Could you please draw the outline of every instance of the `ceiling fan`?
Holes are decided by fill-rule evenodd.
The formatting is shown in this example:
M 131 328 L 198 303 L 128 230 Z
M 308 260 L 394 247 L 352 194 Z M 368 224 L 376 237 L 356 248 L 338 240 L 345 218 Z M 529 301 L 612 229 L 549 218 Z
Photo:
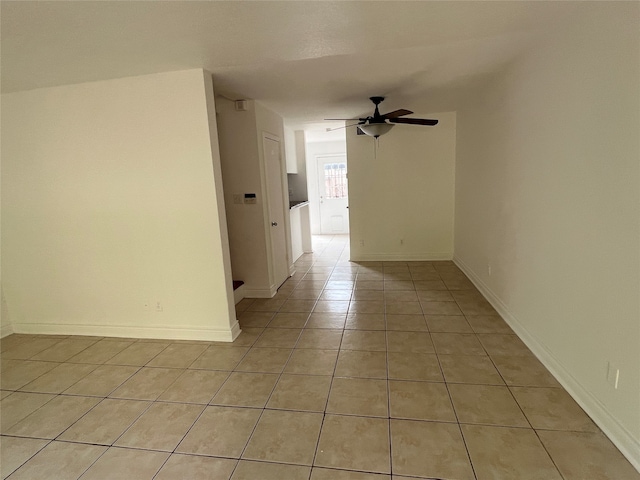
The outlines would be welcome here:
M 342 120 L 346 121 L 353 120 L 358 120 L 358 122 L 341 128 L 347 128 L 353 126 L 358 126 L 358 135 L 365 134 L 376 138 L 389 132 L 395 124 L 406 124 L 417 125 L 434 126 L 438 124 L 438 120 L 430 119 L 408 118 L 400 118 L 413 113 L 412 111 L 404 109 L 400 109 L 384 114 L 380 114 L 378 106 L 385 98 L 380 96 L 369 97 L 375 106 L 375 110 L 372 116 L 363 118 L 341 119 L 324 119 L 327 120 Z

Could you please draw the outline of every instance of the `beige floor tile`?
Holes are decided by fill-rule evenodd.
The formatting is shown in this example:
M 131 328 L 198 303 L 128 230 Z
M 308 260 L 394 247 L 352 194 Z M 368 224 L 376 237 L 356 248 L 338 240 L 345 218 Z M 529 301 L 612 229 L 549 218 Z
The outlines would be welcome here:
M 531 427 L 507 387 L 503 386 L 450 384 L 449 389 L 454 406 L 460 423 L 482 424 L 517 427 Z
M 425 353 L 435 353 L 435 350 L 429 334 L 424 332 L 387 331 L 387 350 L 390 352 Z
M 288 348 L 262 348 L 252 347 L 252 348 L 234 370 L 238 371 L 267 373 L 281 373 L 291 354 L 294 349 Z
M 10 435 L 54 439 L 61 433 L 97 404 L 101 400 L 93 397 L 67 396 L 57 396 L 31 414 L 15 424 L 5 432 Z
M 276 312 L 279 310 L 286 300 L 286 298 L 273 298 L 268 298 L 270 299 L 262 298 L 256 299 L 247 309 L 247 311 L 252 312 L 257 311 L 272 312 Z
M 386 351 L 386 337 L 385 332 L 381 331 L 349 330 L 344 332 L 340 349 L 345 350 L 375 351 L 382 352 Z
M 115 398 L 147 400 L 155 400 L 181 375 L 184 370 L 180 369 L 156 368 L 144 367 L 135 374 L 109 395 L 110 397 Z
M 110 339 L 108 340 L 102 340 L 95 343 L 78 354 L 72 357 L 67 361 L 74 363 L 82 363 L 101 364 L 107 361 L 134 343 L 133 341 L 119 341 Z
M 169 456 L 169 453 L 112 447 L 111 447 L 89 469 L 81 478 L 83 480 L 109 480 L 136 479 L 149 479 L 153 478 Z
M 388 480 L 391 478 L 389 475 L 369 473 L 359 472 L 355 471 L 339 470 L 314 467 L 311 476 L 311 480 Z
M 482 345 L 475 334 L 443 333 L 432 333 L 431 337 L 435 347 L 436 353 L 448 355 L 448 354 L 465 355 L 487 355 Z
M 393 468 L 394 475 L 402 475 L 461 480 L 473 480 L 474 476 L 458 424 L 400 420 L 392 419 L 390 423 L 391 427 L 391 444 Z
M 425 317 L 430 332 L 435 333 L 474 333 L 464 316 L 450 315 L 426 315 Z
M 301 465 L 311 465 L 321 427 L 323 415 L 319 413 L 297 412 L 265 410 L 243 454 L 242 459 L 271 461 Z
M 340 329 L 344 328 L 346 316 L 346 313 L 321 313 L 313 312 L 310 316 L 305 328 L 310 329 Z
M 428 329 L 424 315 L 402 315 L 388 314 L 386 317 L 387 331 L 428 331 Z
M 384 284 L 382 280 L 360 280 L 361 276 L 359 274 L 355 286 L 356 292 L 359 290 L 384 291 Z M 354 294 L 354 298 L 360 298 L 356 297 Z
M 418 302 L 418 294 L 414 291 L 384 291 L 384 299 L 386 304 L 390 304 L 402 302 Z
M 446 291 L 430 290 L 422 290 L 417 292 L 418 299 L 421 303 L 426 302 L 442 302 L 449 301 L 453 303 L 454 299 L 450 292 Z
M 389 352 L 388 357 L 389 378 L 399 380 L 431 381 L 442 382 L 443 378 L 436 355 L 432 354 Z
M 205 408 L 199 405 L 172 403 L 162 403 L 158 402 L 151 405 L 123 435 L 115 442 L 114 446 L 149 449 L 167 451 L 172 452 Z
M 157 355 L 170 345 L 167 343 L 145 342 L 138 342 L 129 346 L 113 357 L 105 362 L 106 364 L 119 365 L 141 366 L 145 365 Z
M 331 376 L 323 376 L 289 375 L 283 374 L 280 378 L 267 404 L 267 408 L 276 409 L 308 411 L 313 411 L 324 412 L 331 384 Z
M 433 279 L 414 280 L 414 284 L 417 291 L 446 291 L 447 287 L 443 281 L 439 279 Z
M 0 401 L 0 430 L 3 434 L 11 427 L 35 411 L 54 398 L 54 395 L 50 394 L 30 393 L 16 392 Z
M 249 350 L 249 347 L 237 347 L 225 345 L 212 345 L 188 367 L 191 369 L 221 370 L 229 371 L 233 370 L 240 362 Z
M 231 346 L 236 347 L 241 347 L 245 346 L 248 347 L 252 346 L 262 333 L 265 329 L 261 328 L 243 327 L 241 332 L 239 336 L 234 340 Z M 214 343 L 213 346 L 229 346 L 227 342 L 221 342 L 219 343 Z M 193 368 L 193 365 L 190 367 Z
M 64 339 L 49 348 L 31 357 L 31 359 L 36 360 L 59 362 L 65 362 L 75 355 L 81 352 L 98 341 L 99 340 L 90 338 L 84 339 L 76 337 Z
M 342 330 L 334 329 L 321 329 L 305 328 L 302 333 L 295 348 L 316 349 L 339 349 L 341 343 L 343 332 Z
M 7 349 L 3 348 L 1 356 L 2 360 L 17 359 L 26 360 L 53 346 L 63 340 L 61 339 L 34 337 L 35 338 L 24 339 L 26 340 Z
M 335 376 L 344 377 L 379 378 L 387 378 L 387 371 L 386 356 L 385 352 L 373 352 L 361 351 L 341 350 L 338 357 L 335 373 Z
M 0 390 L 0 400 L 2 400 L 6 397 L 14 393 L 12 392 L 14 391 L 6 390 Z
M 284 373 L 293 374 L 322 375 L 332 375 L 334 371 L 338 354 L 338 350 L 302 349 L 296 348 L 293 352 L 285 368 Z
M 561 476 L 532 429 L 499 427 L 472 425 L 462 425 L 461 427 L 478 480 L 510 480 L 515 478 L 524 480 L 537 479 L 561 480 Z
M 533 356 L 508 356 L 492 355 L 491 359 L 508 386 L 530 386 L 553 387 L 561 387 L 557 381 L 544 366 L 544 365 Z
M 316 302 L 315 300 L 301 299 L 290 299 L 285 302 L 282 306 L 279 311 L 282 312 L 311 312 L 314 307 Z M 321 284 L 324 282 L 320 282 Z
M 268 400 L 273 390 L 278 379 L 278 374 L 253 373 L 233 372 L 211 401 L 210 404 L 249 407 L 258 407 L 263 408 Z
M 11 437 L 0 437 L 0 478 L 5 479 L 13 472 L 32 457 L 49 443 L 49 440 L 44 440 L 27 438 Z
M 598 428 L 589 417 L 564 389 L 560 388 L 520 387 L 510 387 L 513 394 L 534 429 L 564 430 L 588 432 L 599 432 Z
M 442 383 L 398 381 L 389 381 L 389 395 L 390 417 L 394 418 L 438 421 L 449 422 L 456 422 L 456 418 L 446 385 Z
M 297 288 L 290 293 L 289 299 L 294 300 L 312 300 L 316 301 L 324 291 L 322 287 L 310 287 L 306 288 L 302 287 L 301 288 Z
M 447 289 L 452 290 L 466 290 L 477 291 L 476 288 L 471 281 L 465 278 L 453 277 L 444 280 Z
M 36 379 L 59 365 L 60 363 L 23 360 L 8 360 L 2 359 L 2 371 L 0 377 L 0 384 L 3 389 L 10 390 L 16 390 Z
M 494 385 L 504 385 L 504 382 L 494 365 L 491 359 L 487 356 L 453 355 L 439 355 L 439 359 L 446 382 L 451 383 L 483 384 Z
M 385 306 L 385 313 L 390 314 L 416 314 L 421 315 L 423 312 L 420 303 L 417 301 L 413 302 L 387 302 Z M 413 292 L 405 292 L 408 293 L 415 293 Z
M 484 315 L 471 315 L 466 317 L 468 322 L 474 330 L 474 332 L 479 334 L 484 333 L 507 334 L 514 334 L 514 333 L 505 321 L 500 316 Z
M 281 313 L 276 313 L 276 314 L 269 324 L 269 328 L 303 328 L 308 319 L 309 315 L 308 313 L 292 312 L 285 312 Z
M 343 290 L 338 290 L 330 289 L 328 290 L 324 290 L 320 296 L 318 301 L 350 301 L 353 293 L 351 289 Z
M 238 321 L 242 329 L 247 328 L 263 328 L 268 325 L 275 315 L 275 311 L 271 312 L 259 312 L 247 311 L 242 313 L 238 317 Z
M 387 419 L 382 419 L 367 417 L 343 416 L 327 414 L 323 424 L 314 464 L 315 466 L 357 470 L 380 473 L 390 473 L 389 423 Z
M 63 392 L 66 394 L 106 397 L 138 371 L 141 368 L 136 366 L 112 365 L 101 365 L 79 381 Z
M 255 342 L 254 347 L 264 347 L 287 348 L 293 348 L 295 345 L 303 329 L 275 328 L 266 328 L 260 338 Z
M 455 302 L 449 302 L 425 301 L 421 303 L 422 307 L 424 313 L 428 315 L 462 315 L 462 312 L 458 306 Z
M 98 365 L 84 364 L 79 364 L 63 363 L 31 382 L 21 388 L 22 391 L 36 392 L 41 393 L 61 393 L 96 369 Z
M 339 378 L 335 377 L 333 381 L 326 410 L 327 413 L 366 416 L 388 417 L 389 413 L 388 407 L 387 384 L 386 380 L 369 379 L 359 378 Z
M 189 455 L 174 454 L 173 453 L 154 478 L 156 480 L 228 480 L 236 466 L 237 460 Z
M 517 336 L 513 335 L 487 334 L 476 335 L 490 356 L 498 355 L 505 356 L 530 356 L 533 354 Z
M 259 418 L 262 411 L 258 409 L 208 406 L 176 449 L 176 452 L 203 455 L 238 458 L 241 454 Z
M 554 431 L 538 431 L 537 433 L 565 480 L 640 480 L 640 475 L 629 462 L 611 442 L 601 433 L 564 432 Z
M 258 479 L 263 480 L 308 480 L 311 468 L 306 466 L 280 464 L 241 460 L 238 465 L 232 477 L 232 480 L 254 480 Z
M 58 440 L 105 445 L 112 445 L 152 403 L 145 401 L 127 400 L 105 399 L 59 436 Z
M 385 315 L 380 313 L 378 314 L 357 314 L 349 314 L 346 321 L 345 328 L 351 330 L 377 330 L 384 331 L 386 327 Z
M 387 291 L 408 290 L 412 291 L 415 290 L 414 282 L 410 280 L 387 280 L 385 277 L 384 286 L 384 290 Z
M 348 312 L 350 315 L 359 313 L 364 314 L 381 314 L 385 313 L 385 305 L 384 301 L 355 300 L 351 301 Z
M 91 445 L 72 444 L 54 441 L 41 450 L 12 475 L 11 479 L 35 480 L 40 479 L 54 480 L 61 479 L 77 478 L 81 475 L 106 451 L 106 447 Z
M 339 313 L 346 314 L 349 309 L 350 301 L 345 301 L 333 300 L 327 301 L 323 300 L 319 300 L 316 304 L 313 310 L 314 313 Z
M 230 373 L 222 371 L 198 370 L 186 370 L 177 379 L 158 399 L 159 401 L 207 404 L 213 397 L 228 377 Z
M 361 289 L 354 290 L 352 297 L 352 301 L 384 301 L 385 293 L 382 288 L 373 290 Z M 380 283 L 382 287 L 382 283 L 380 282 Z
M 463 314 L 468 316 L 475 315 L 497 315 L 496 311 L 484 297 L 476 291 L 470 290 L 460 290 L 451 292 L 459 307 Z
M 187 368 L 207 349 L 207 345 L 197 344 L 183 344 L 173 343 L 150 361 L 146 366 L 172 368 Z

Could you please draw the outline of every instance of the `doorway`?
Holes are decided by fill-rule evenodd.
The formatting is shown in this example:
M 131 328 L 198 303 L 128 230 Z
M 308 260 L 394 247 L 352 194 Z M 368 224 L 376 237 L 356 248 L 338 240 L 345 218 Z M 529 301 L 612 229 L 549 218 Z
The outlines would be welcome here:
M 268 218 L 272 259 L 271 283 L 277 288 L 289 277 L 289 271 L 287 252 L 286 236 L 285 207 L 283 193 L 283 174 L 281 158 L 280 139 L 263 133 L 263 147 L 267 188 Z
M 347 163 L 346 154 L 336 154 L 334 155 L 320 155 L 316 156 L 319 201 L 320 233 L 324 235 L 349 234 Z

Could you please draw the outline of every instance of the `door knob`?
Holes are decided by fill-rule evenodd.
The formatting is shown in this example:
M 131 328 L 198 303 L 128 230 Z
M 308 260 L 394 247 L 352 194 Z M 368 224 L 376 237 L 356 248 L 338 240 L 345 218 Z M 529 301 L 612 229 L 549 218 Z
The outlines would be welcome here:
M 278 225 L 277 222 L 271 222 L 271 226 L 277 226 Z

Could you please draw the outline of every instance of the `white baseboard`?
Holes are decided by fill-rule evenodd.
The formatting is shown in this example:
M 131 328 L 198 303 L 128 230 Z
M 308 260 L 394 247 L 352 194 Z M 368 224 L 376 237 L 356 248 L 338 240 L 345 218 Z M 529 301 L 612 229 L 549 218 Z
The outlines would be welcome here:
M 30 334 L 65 335 L 78 335 L 135 338 L 175 340 L 186 340 L 232 342 L 240 333 L 240 326 L 236 320 L 230 329 L 209 329 L 184 327 L 178 328 L 167 326 L 135 326 L 101 325 L 55 324 L 33 323 L 13 323 L 13 333 Z
M 272 298 L 277 292 L 277 287 L 270 287 L 272 288 L 255 289 L 245 288 L 245 298 Z
M 241 300 L 245 298 L 245 288 L 244 284 L 234 290 L 234 304 L 237 305 Z
M 360 261 L 432 261 L 451 260 L 453 257 L 451 252 L 433 252 L 411 253 L 365 253 L 367 254 L 359 253 L 354 253 L 352 252 L 350 260 L 355 262 Z
M 454 256 L 453 261 L 467 276 L 495 309 L 534 354 L 615 445 L 636 469 L 640 472 L 640 440 L 635 438 L 607 409 L 600 401 L 577 381 L 544 345 L 535 338 L 523 325 L 492 290 L 459 258 Z
M 0 329 L 0 338 L 3 338 L 14 333 L 13 327 L 12 323 L 7 325 L 3 325 Z

